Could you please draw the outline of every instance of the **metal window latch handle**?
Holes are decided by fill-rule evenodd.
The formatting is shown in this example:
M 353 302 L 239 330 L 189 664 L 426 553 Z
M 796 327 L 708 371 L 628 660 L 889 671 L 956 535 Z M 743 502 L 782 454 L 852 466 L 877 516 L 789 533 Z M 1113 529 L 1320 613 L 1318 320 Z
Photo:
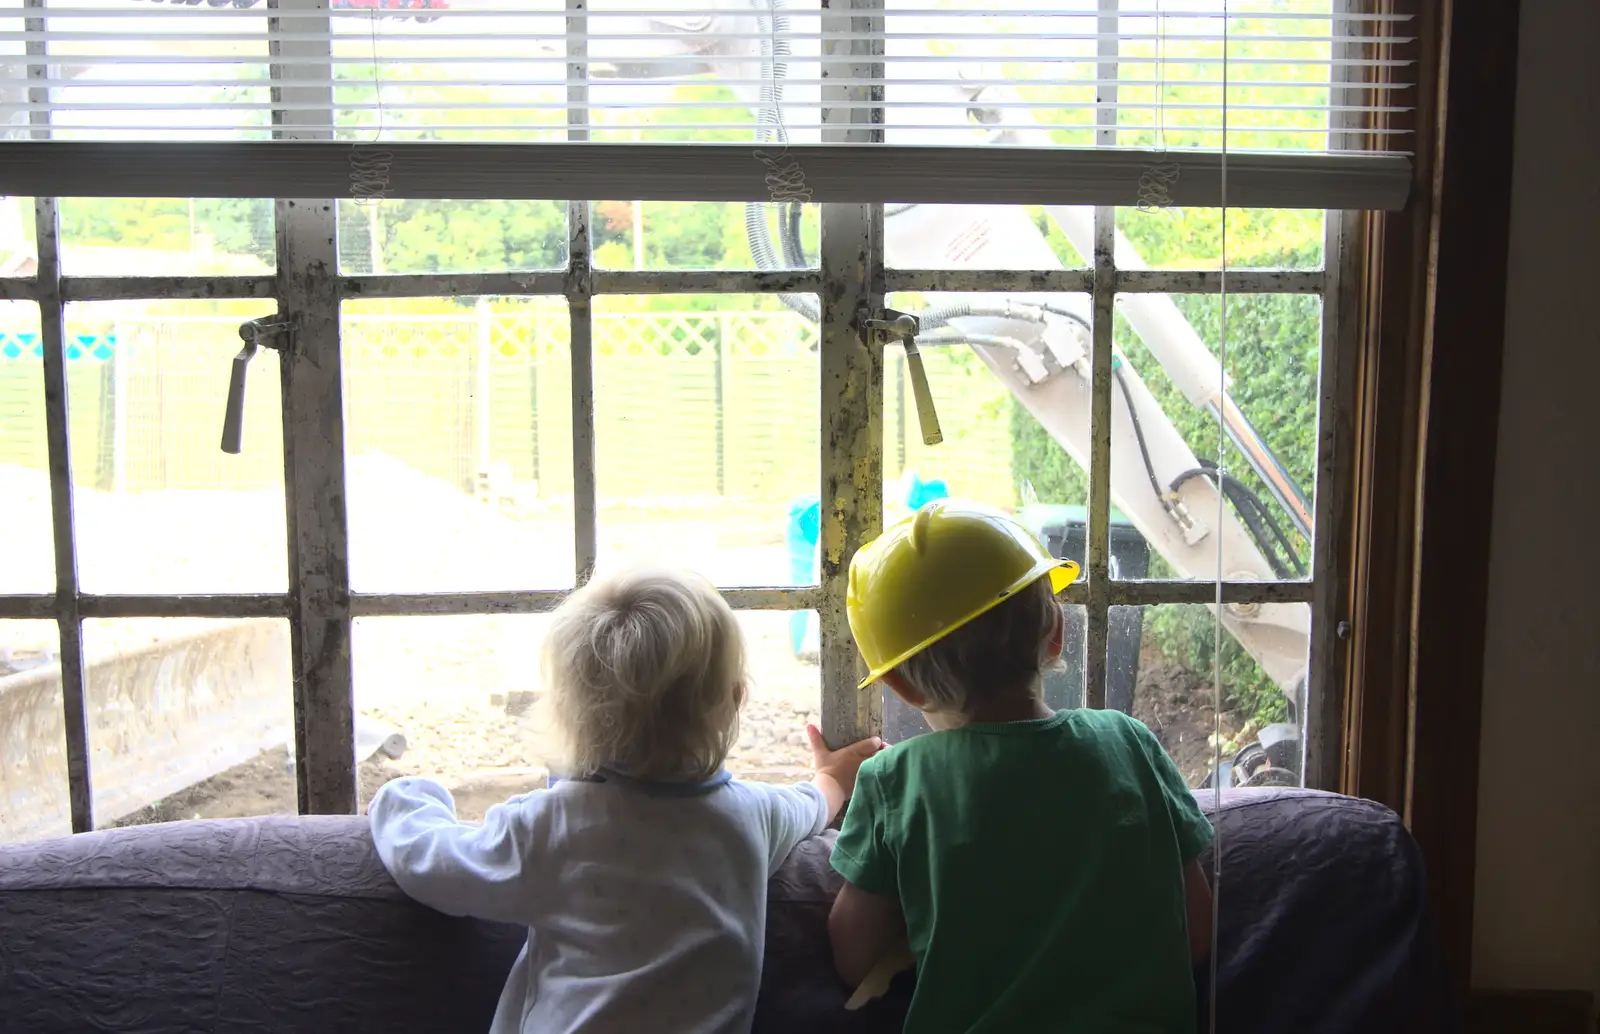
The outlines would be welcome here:
M 882 309 L 879 317 L 870 317 L 865 320 L 866 329 L 876 332 L 880 342 L 899 341 L 903 348 L 911 381 L 920 428 L 926 445 L 938 445 L 943 439 L 930 387 L 916 339 L 920 329 L 920 323 L 916 316 L 890 309 Z
M 235 455 L 242 451 L 242 442 L 245 390 L 249 362 L 261 346 L 282 350 L 284 340 L 293 335 L 294 321 L 276 315 L 249 321 L 240 325 L 239 334 L 244 346 L 232 361 L 229 387 L 225 409 L 221 445 L 222 452 Z

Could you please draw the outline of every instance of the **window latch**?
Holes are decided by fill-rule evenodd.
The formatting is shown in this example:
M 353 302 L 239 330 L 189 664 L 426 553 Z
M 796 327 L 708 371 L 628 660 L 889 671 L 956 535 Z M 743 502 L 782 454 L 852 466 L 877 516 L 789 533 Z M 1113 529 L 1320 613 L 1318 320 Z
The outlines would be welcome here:
M 242 451 L 242 441 L 246 379 L 250 360 L 255 356 L 258 348 L 263 346 L 283 351 L 285 344 L 291 341 L 295 326 L 294 321 L 279 314 L 244 322 L 238 331 L 244 346 L 232 361 L 229 387 L 225 409 L 221 445 L 222 452 L 235 455 Z
M 914 315 L 885 308 L 864 320 L 865 327 L 879 344 L 887 344 L 896 340 L 902 345 L 913 390 L 920 428 L 925 445 L 936 445 L 942 442 L 943 438 L 921 354 L 915 340 L 920 330 L 920 321 Z

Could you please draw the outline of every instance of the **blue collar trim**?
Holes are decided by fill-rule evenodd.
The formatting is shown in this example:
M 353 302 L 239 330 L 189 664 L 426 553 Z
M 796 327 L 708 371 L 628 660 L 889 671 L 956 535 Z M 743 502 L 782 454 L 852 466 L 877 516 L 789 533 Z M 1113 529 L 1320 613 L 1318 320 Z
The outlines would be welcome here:
M 584 777 L 570 777 L 577 781 L 600 783 L 613 783 L 631 788 L 650 796 L 673 798 L 689 798 L 707 795 L 730 782 L 733 776 L 726 769 L 722 769 L 708 779 L 700 781 L 644 779 L 629 776 L 611 769 L 602 769 L 595 774 Z M 561 777 L 552 774 L 548 783 L 553 786 Z

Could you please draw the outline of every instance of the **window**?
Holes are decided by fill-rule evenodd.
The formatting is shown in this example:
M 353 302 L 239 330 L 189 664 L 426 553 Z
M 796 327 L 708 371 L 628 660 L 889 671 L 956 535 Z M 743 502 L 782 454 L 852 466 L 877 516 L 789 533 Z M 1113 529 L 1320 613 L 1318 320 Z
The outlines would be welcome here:
M 647 555 L 695 563 L 722 587 L 750 638 L 756 689 L 730 766 L 749 778 L 795 779 L 807 769 L 801 724 L 818 719 L 831 737 L 916 734 L 916 716 L 856 687 L 858 662 L 842 610 L 849 556 L 887 521 L 943 491 L 1010 509 L 1087 574 L 1066 596 L 1069 664 L 1046 687 L 1054 703 L 1127 708 L 1153 726 L 1196 783 L 1211 776 L 1216 699 L 1227 779 L 1316 781 L 1335 548 L 1319 531 L 1339 509 L 1337 435 L 1324 433 L 1338 399 L 1340 212 L 1404 200 L 1403 141 L 1369 130 L 1391 106 L 1381 46 L 1404 22 L 1308 0 L 1266 0 L 1225 20 L 1208 5 L 999 14 L 964 3 L 841 9 L 761 4 L 729 21 L 584 5 L 213 8 L 97 3 L 0 8 L 25 51 L 7 58 L 5 88 L 23 95 L 2 158 L 1 251 L 26 257 L 0 288 L 0 480 L 17 486 L 0 579 L 0 726 L 37 729 L 42 747 L 10 735 L 3 763 L 29 780 L 0 817 L 5 839 L 179 816 L 351 810 L 396 771 L 443 773 L 469 815 L 546 773 L 550 752 L 534 661 L 546 612 L 599 565 Z M 864 322 L 900 311 L 920 314 L 917 343 L 935 407 L 920 409 L 907 348 Z M 937 415 L 943 441 L 928 445 L 922 422 Z

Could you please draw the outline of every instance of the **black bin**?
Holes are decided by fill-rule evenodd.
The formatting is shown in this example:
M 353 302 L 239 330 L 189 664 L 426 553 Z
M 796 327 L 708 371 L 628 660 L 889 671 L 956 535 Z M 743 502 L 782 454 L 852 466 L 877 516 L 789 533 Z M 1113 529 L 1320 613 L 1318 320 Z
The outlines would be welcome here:
M 1142 610 L 1136 607 L 1113 607 L 1109 619 L 1106 706 L 1131 714 L 1141 646 Z M 1045 702 L 1054 709 L 1081 707 L 1084 701 L 1085 615 L 1079 607 L 1068 607 L 1066 617 L 1063 651 L 1064 669 L 1047 675 L 1044 687 Z M 1133 580 L 1149 576 L 1149 545 L 1136 528 L 1115 513 L 1109 529 L 1112 577 Z M 1082 508 L 1055 508 L 1054 519 L 1035 528 L 1051 554 L 1083 564 L 1086 552 L 1087 523 Z M 921 713 L 884 688 L 884 737 L 892 744 L 931 731 Z

